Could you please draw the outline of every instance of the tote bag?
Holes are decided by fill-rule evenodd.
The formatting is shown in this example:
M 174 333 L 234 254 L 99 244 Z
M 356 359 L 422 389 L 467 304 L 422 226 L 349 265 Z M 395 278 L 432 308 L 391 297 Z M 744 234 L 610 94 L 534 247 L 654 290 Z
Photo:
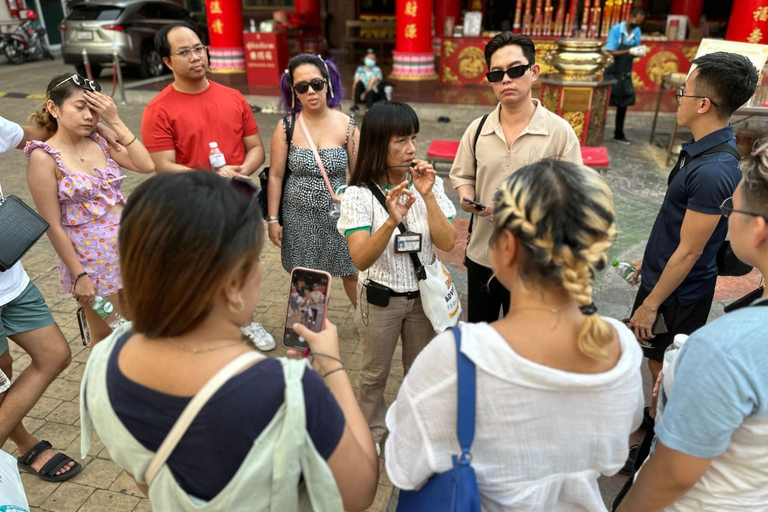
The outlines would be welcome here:
M 24 254 L 30 249 L 45 232 L 49 226 L 48 222 L 20 199 L 13 195 L 4 198 L 0 187 L 0 272 L 5 272 L 21 259 Z
M 441 333 L 447 329 L 457 325 L 462 313 L 461 305 L 458 293 L 447 269 L 435 254 L 434 263 L 423 266 L 427 277 L 418 281 L 423 310 L 437 333 Z
M 0 511 L 15 512 L 29 512 L 29 506 L 27 501 L 15 458 L 4 451 L 0 450 Z

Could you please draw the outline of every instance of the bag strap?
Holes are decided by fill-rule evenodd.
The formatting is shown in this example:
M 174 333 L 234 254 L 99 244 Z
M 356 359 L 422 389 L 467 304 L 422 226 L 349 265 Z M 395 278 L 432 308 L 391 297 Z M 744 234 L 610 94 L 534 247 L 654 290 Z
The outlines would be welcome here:
M 231 378 L 247 365 L 265 357 L 253 351 L 241 355 L 226 365 L 213 376 L 198 392 L 186 407 L 168 434 L 153 458 L 144 474 L 146 484 L 150 486 L 156 475 L 167 460 L 202 408 L 217 391 Z
M 291 120 L 290 124 L 288 124 L 286 132 L 288 148 L 288 151 L 290 151 L 292 145 L 292 141 L 293 133 L 295 125 L 296 117 L 296 113 L 291 113 Z M 286 116 L 286 122 L 288 116 Z M 286 161 L 287 163 L 287 158 Z
M 674 178 L 685 165 L 690 163 L 698 158 L 706 155 L 725 152 L 730 154 L 740 161 L 741 157 L 738 151 L 734 148 L 726 141 L 715 146 L 694 156 L 688 155 L 685 150 L 681 151 L 679 158 L 677 163 L 671 172 L 667 183 L 670 184 Z
M 409 255 L 414 266 L 418 280 L 426 280 L 426 270 L 415 252 L 411 252 Z M 386 211 L 388 211 L 385 198 L 383 193 L 375 183 L 371 182 L 367 185 L 375 198 L 376 198 Z M 398 226 L 401 233 L 405 233 L 407 229 L 401 221 Z
M 459 456 L 454 456 L 454 464 L 471 465 L 471 447 L 475 433 L 476 399 L 476 368 L 473 362 L 461 352 L 461 328 L 454 326 L 452 328 L 455 338 L 457 358 L 457 433 L 462 452 Z
M 477 145 L 481 131 L 489 115 L 490 114 L 485 114 L 481 119 L 475 134 L 473 142 L 473 156 L 474 160 L 475 176 L 477 173 Z M 472 213 L 468 227 L 468 234 L 472 234 L 472 229 L 474 217 L 474 213 Z
M 318 165 L 330 194 L 333 201 L 339 201 L 335 194 L 318 152 L 317 148 L 305 123 L 303 116 L 299 113 L 298 120 L 299 118 L 299 123 L 307 140 L 314 155 L 316 162 Z

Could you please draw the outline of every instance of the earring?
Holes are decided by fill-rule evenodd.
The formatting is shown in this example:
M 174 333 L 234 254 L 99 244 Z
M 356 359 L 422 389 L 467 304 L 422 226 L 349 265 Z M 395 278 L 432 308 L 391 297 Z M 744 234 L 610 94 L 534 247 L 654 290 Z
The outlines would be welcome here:
M 238 306 L 237 308 L 233 307 L 232 303 L 228 302 L 227 306 L 230 312 L 236 314 L 242 312 L 245 306 L 244 301 L 242 297 L 239 297 L 238 302 Z
M 317 57 L 323 64 L 326 70 L 326 73 L 328 77 L 327 82 L 330 95 L 332 99 L 334 98 L 334 94 L 332 84 L 331 76 L 328 65 L 327 64 L 322 58 L 319 54 Z
M 51 114 L 51 116 L 55 119 L 57 119 L 57 116 L 55 114 Z

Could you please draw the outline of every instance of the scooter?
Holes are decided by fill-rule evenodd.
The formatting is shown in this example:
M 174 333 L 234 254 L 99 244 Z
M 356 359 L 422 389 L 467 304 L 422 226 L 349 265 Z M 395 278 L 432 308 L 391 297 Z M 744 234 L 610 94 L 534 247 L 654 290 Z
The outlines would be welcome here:
M 27 19 L 10 34 L 3 34 L 3 50 L 9 61 L 13 64 L 23 64 L 33 57 L 54 59 L 44 39 L 46 32 L 45 28 L 34 28 L 34 21 L 38 19 L 35 11 L 27 10 Z

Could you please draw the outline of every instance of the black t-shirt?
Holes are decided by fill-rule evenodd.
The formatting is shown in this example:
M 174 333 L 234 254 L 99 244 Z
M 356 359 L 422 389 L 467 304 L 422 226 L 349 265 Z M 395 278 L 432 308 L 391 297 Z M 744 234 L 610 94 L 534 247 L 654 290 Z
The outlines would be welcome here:
M 167 461 L 172 473 L 184 491 L 203 500 L 211 500 L 222 490 L 235 474 L 250 450 L 254 442 L 271 421 L 284 401 L 285 381 L 280 360 L 267 358 L 232 378 L 214 394 L 195 419 Z M 191 399 L 164 394 L 131 381 L 121 372 L 117 363 L 120 350 L 133 333 L 129 332 L 119 340 L 109 359 L 107 374 L 107 388 L 111 404 L 121 422 L 142 445 L 152 452 L 156 451 Z M 302 378 L 306 415 L 307 431 L 320 455 L 327 460 L 339 444 L 345 425 L 345 418 L 337 402 L 320 377 L 313 371 L 307 370 Z
M 641 273 L 643 289 L 651 290 L 655 287 L 669 259 L 680 244 L 680 233 L 686 211 L 690 210 L 695 212 L 720 216 L 720 204 L 732 195 L 741 178 L 739 163 L 735 156 L 725 151 L 701 156 L 683 166 L 670 183 L 650 235 L 645 251 Z M 663 304 L 668 305 L 676 298 L 683 308 L 714 293 L 717 277 L 716 255 L 727 234 L 727 220 L 721 217 L 716 228 L 706 244 L 702 253 L 689 273 L 681 284 Z M 698 155 L 724 142 L 736 148 L 735 137 L 731 125 L 709 134 L 698 141 L 689 141 L 683 144 L 683 157 Z

